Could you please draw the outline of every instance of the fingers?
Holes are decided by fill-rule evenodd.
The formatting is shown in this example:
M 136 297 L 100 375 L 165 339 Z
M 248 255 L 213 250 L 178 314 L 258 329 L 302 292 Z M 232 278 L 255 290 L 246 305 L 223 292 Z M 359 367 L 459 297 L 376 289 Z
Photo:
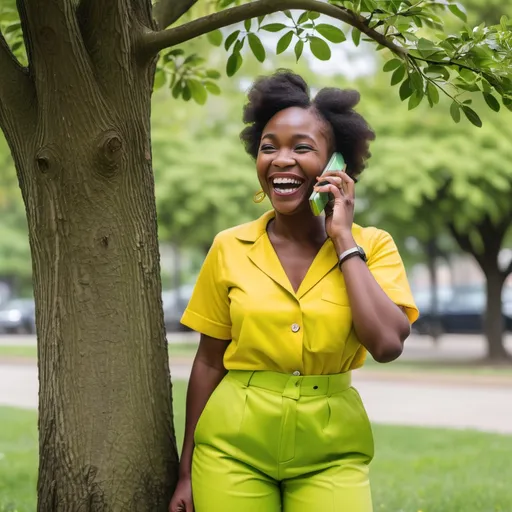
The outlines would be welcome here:
M 338 200 L 339 201 L 343 199 L 343 194 L 339 187 L 332 183 L 328 183 L 324 185 L 316 185 L 314 188 L 315 191 L 320 192 L 324 192 L 332 194 L 334 201 Z
M 355 198 L 355 183 L 353 179 L 344 172 L 333 171 L 329 171 L 316 178 L 319 183 L 327 182 L 336 185 L 342 192 L 342 193 L 350 198 Z

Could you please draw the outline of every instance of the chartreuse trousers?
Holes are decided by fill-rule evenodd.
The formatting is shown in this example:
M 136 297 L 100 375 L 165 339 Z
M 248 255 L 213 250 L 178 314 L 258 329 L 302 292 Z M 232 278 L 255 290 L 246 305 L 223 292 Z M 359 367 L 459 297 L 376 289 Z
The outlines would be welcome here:
M 359 395 L 351 385 L 350 373 L 324 376 L 304 376 L 270 372 L 230 371 L 214 391 L 200 417 L 196 427 L 192 474 L 193 498 L 196 512 L 373 512 L 368 472 L 368 465 L 373 457 L 373 438 L 370 424 Z

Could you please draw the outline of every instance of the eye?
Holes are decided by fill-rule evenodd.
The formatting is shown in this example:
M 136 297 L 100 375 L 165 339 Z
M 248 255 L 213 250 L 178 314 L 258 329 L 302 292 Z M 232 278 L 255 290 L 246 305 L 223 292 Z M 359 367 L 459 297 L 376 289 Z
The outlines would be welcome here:
M 300 144 L 295 147 L 295 151 L 301 153 L 302 153 L 314 150 L 312 146 L 305 144 Z
M 260 147 L 260 151 L 266 153 L 273 151 L 276 148 L 270 144 L 264 144 Z

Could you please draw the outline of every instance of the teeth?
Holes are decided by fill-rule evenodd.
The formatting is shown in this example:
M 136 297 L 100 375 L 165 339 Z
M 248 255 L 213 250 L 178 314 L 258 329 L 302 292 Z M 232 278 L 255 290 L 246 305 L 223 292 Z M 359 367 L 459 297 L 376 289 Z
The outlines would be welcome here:
M 281 188 L 283 189 L 279 189 L 279 193 L 282 194 L 291 194 L 293 193 L 298 189 L 294 188 Z
M 301 181 L 298 180 L 293 178 L 277 177 L 279 178 L 274 178 L 273 183 L 276 184 L 288 184 L 301 185 Z

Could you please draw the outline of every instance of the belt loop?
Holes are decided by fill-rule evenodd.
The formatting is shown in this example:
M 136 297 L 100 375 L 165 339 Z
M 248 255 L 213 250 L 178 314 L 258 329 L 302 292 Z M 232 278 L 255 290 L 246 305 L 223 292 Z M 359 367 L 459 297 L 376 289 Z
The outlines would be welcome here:
M 290 376 L 283 391 L 282 396 L 288 398 L 295 400 L 299 399 L 301 395 L 301 385 L 303 378 L 299 376 Z
M 244 388 L 248 387 L 253 376 L 255 372 L 254 371 L 234 370 L 229 370 L 228 375 L 237 380 L 242 384 Z

